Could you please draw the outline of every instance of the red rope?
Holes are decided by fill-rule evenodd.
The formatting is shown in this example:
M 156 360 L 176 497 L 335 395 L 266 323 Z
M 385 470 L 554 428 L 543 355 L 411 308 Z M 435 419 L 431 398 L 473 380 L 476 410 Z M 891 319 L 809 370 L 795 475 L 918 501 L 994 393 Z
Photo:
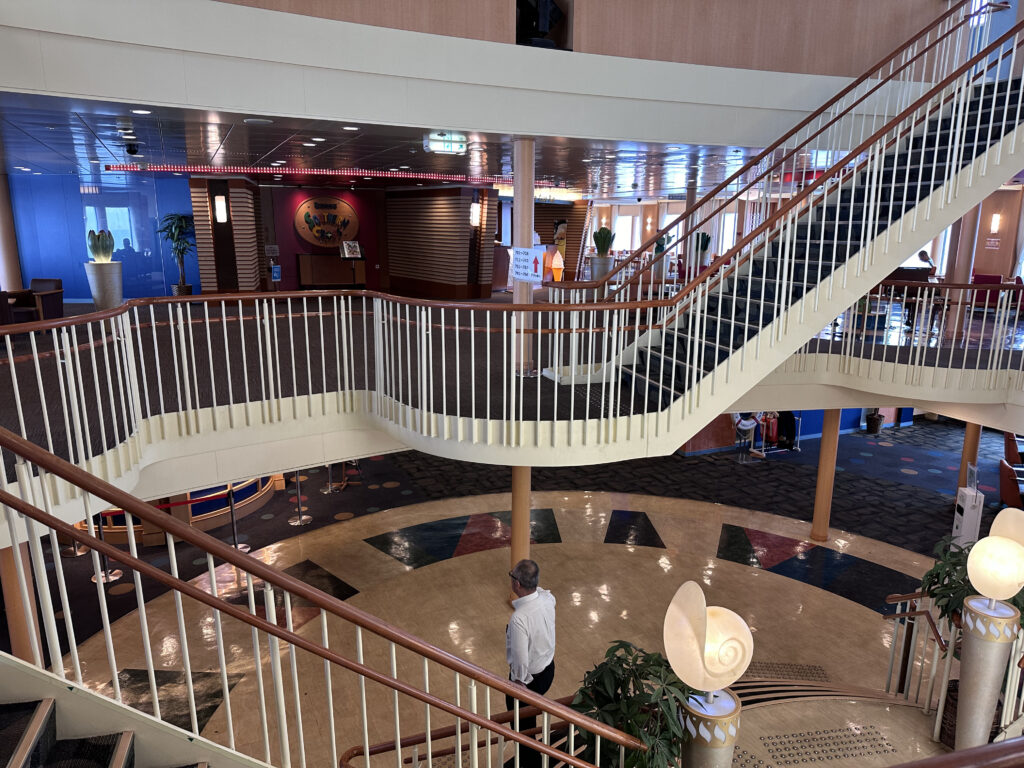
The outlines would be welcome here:
M 189 505 L 227 498 L 228 492 L 222 494 L 178 501 L 151 505 L 161 509 L 167 509 L 178 506 Z M 104 517 L 110 517 L 123 514 L 125 510 L 119 509 L 110 509 L 100 513 Z

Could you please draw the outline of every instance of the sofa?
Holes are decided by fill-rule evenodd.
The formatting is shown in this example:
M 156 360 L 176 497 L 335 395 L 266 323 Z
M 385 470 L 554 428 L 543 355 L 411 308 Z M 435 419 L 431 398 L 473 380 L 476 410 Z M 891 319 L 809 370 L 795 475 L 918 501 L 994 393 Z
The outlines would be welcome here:
M 993 285 L 997 285 L 1012 282 L 1018 285 L 1023 285 L 1021 277 L 1016 277 L 1011 281 L 998 274 L 972 273 L 971 284 L 976 286 Z M 980 307 L 993 308 L 997 306 L 1000 294 L 1000 290 L 977 290 L 976 306 Z

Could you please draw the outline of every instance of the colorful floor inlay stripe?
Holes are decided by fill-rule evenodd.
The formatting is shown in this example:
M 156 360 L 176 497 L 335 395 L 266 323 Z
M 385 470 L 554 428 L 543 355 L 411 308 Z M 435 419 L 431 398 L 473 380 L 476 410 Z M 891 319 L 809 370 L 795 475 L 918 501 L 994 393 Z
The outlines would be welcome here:
M 613 510 L 611 516 L 605 538 L 603 543 L 622 544 L 630 546 L 642 546 L 660 548 L 665 548 L 663 541 L 646 513 L 641 511 L 621 510 Z
M 722 528 L 717 554 L 718 558 L 767 570 L 809 584 L 858 603 L 883 614 L 893 612 L 895 607 L 884 603 L 889 594 L 912 592 L 919 588 L 921 582 L 905 574 L 868 561 L 807 542 L 788 538 L 748 528 L 726 524 Z
M 400 529 L 368 538 L 366 542 L 411 568 L 417 568 L 459 556 L 508 546 L 510 538 L 511 511 L 502 511 L 449 518 Z M 552 509 L 531 509 L 531 543 L 562 543 Z

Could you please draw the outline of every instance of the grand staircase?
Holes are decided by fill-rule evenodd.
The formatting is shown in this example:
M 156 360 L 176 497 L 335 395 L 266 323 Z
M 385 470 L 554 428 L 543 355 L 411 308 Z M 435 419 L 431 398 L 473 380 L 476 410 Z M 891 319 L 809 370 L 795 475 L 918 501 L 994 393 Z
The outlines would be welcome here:
M 0 704 L 0 760 L 9 768 L 135 768 L 134 735 L 130 730 L 79 738 L 58 739 L 56 706 L 53 698 L 39 701 Z
M 858 169 L 835 177 L 842 181 L 831 189 L 819 182 L 813 194 L 803 193 L 807 206 L 799 215 L 785 215 L 765 236 L 727 255 L 740 263 L 708 273 L 682 311 L 669 319 L 662 334 L 652 335 L 635 350 L 635 362 L 625 369 L 643 400 L 665 408 L 718 377 L 726 379 L 737 358 L 756 359 L 772 346 L 788 348 L 783 339 L 802 344 L 848 306 L 850 284 L 871 288 L 928 240 L 908 233 L 918 231 L 915 224 L 930 219 L 931 229 L 943 228 L 957 219 L 965 206 L 948 204 L 965 182 L 973 182 L 973 190 L 995 191 L 1008 176 L 997 164 L 1001 156 L 1010 154 L 1003 137 L 1010 139 L 1022 120 L 1020 79 L 971 84 L 968 98 L 943 108 L 916 131 L 898 139 L 880 158 L 862 163 Z M 745 383 L 751 384 L 772 369 L 779 355 L 766 355 L 765 365 L 743 365 Z M 836 164 L 840 167 L 858 162 L 856 151 Z

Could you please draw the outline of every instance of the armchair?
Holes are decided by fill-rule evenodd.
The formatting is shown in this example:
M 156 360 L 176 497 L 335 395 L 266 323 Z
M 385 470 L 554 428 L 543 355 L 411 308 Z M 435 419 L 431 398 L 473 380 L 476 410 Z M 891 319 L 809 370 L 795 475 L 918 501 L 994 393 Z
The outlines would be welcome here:
M 8 297 L 13 298 L 13 302 L 9 302 L 14 322 L 28 322 L 38 320 L 54 319 L 63 317 L 63 291 L 61 279 L 33 278 L 28 290 L 9 292 Z

